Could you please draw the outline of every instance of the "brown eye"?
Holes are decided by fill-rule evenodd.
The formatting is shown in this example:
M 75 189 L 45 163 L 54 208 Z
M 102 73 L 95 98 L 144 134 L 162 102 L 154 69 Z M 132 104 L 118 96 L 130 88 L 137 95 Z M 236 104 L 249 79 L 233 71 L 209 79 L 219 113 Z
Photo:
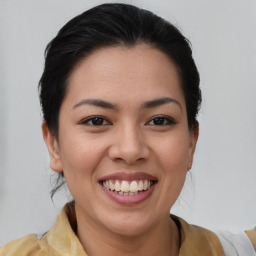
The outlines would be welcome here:
M 109 125 L 111 123 L 104 118 L 105 117 L 97 116 L 93 116 L 95 117 L 91 117 L 86 119 L 81 122 L 81 124 L 95 126 Z
M 153 120 L 153 124 L 156 125 L 164 125 L 166 120 L 164 120 L 166 119 L 162 117 L 158 117 L 154 119 Z
M 103 125 L 104 121 L 104 119 L 100 117 L 95 117 L 91 119 L 92 126 L 93 125 Z
M 159 126 L 170 125 L 177 123 L 175 122 L 170 118 L 162 116 L 157 116 L 159 117 L 156 117 L 152 119 L 148 122 L 148 126 L 149 125 Z

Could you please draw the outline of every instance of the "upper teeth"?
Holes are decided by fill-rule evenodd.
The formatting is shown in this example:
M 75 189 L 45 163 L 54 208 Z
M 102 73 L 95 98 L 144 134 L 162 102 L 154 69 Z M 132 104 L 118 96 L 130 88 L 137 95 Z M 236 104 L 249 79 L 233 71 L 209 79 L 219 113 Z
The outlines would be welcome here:
M 108 180 L 107 180 L 105 181 L 103 181 L 103 186 L 110 190 L 114 191 L 131 192 L 136 192 L 149 189 L 152 183 L 150 180 L 140 180 L 138 181 L 134 180 L 129 182 L 129 181 Z

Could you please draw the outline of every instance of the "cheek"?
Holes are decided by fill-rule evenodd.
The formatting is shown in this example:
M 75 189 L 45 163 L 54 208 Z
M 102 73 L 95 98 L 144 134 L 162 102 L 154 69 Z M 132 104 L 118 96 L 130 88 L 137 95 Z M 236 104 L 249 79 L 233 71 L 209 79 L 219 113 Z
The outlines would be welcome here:
M 187 171 L 187 167 L 189 152 L 189 144 L 188 137 L 186 134 L 182 133 L 178 133 L 172 135 L 165 139 L 163 139 L 161 144 L 159 144 L 157 153 L 163 167 L 164 171 L 171 171 L 172 173 L 176 173 L 176 172 L 180 173 L 182 171 L 186 172 Z
M 70 133 L 66 135 L 64 140 L 62 140 L 61 149 L 61 158 L 63 166 L 63 170 L 65 175 L 73 178 L 74 179 L 79 179 L 90 174 L 91 176 L 99 161 L 104 153 L 104 143 L 99 144 L 94 140 L 83 135 L 83 133 L 79 134 L 75 133 Z
M 90 202 L 89 198 L 94 198 L 93 187 L 97 181 L 95 177 L 96 173 L 95 171 L 104 153 L 104 149 L 102 144 L 95 146 L 95 142 L 83 136 L 75 136 L 70 135 L 65 137 L 61 146 L 61 159 L 63 167 L 64 176 L 68 186 L 69 190 L 74 198 L 79 201 L 79 198 L 85 201 L 89 204 Z
M 158 201 L 158 207 L 162 209 L 164 214 L 168 213 L 173 205 L 177 199 L 181 191 L 184 184 L 187 172 L 188 150 L 189 152 L 188 141 L 188 136 L 184 133 L 177 132 L 172 134 L 164 139 L 162 139 L 162 143 L 157 145 L 156 149 L 155 154 L 157 158 L 157 164 L 160 168 L 159 172 L 160 178 L 160 183 L 158 188 L 160 191 L 161 196 L 159 196 Z

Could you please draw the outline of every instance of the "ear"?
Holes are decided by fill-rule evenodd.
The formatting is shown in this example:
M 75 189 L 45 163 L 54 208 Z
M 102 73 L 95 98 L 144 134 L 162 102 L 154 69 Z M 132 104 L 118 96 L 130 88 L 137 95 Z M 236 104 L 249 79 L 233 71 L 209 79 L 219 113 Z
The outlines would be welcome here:
M 188 172 L 191 168 L 193 163 L 193 158 L 196 146 L 198 140 L 199 132 L 199 123 L 198 123 L 191 129 L 190 133 L 189 150 L 189 157 L 187 167 Z
M 61 172 L 63 171 L 61 157 L 60 159 L 60 154 L 59 145 L 57 140 L 55 136 L 53 136 L 48 127 L 45 121 L 43 121 L 42 125 L 42 129 L 43 137 L 49 153 L 50 159 L 50 168 L 56 172 Z

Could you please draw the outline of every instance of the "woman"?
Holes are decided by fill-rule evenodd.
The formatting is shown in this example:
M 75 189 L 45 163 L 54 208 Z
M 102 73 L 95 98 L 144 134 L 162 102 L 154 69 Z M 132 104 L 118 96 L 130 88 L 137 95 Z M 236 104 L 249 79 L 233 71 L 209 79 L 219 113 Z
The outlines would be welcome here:
M 10 243 L 0 249 L 0 255 L 184 255 L 224 255 L 224 249 L 217 235 L 205 229 L 190 225 L 180 218 L 169 215 L 170 210 L 180 193 L 184 183 L 187 171 L 191 168 L 198 135 L 199 126 L 196 118 L 201 102 L 201 95 L 199 85 L 199 75 L 191 54 L 191 49 L 185 37 L 171 24 L 149 12 L 129 5 L 119 4 L 105 4 L 91 9 L 69 21 L 47 47 L 44 73 L 40 81 L 40 98 L 44 119 L 42 126 L 43 135 L 49 152 L 51 169 L 64 178 L 75 201 L 66 205 L 60 214 L 51 230 L 38 239 L 33 234 Z M 252 255 L 255 244 L 255 231 L 248 231 L 245 240 L 246 250 Z

